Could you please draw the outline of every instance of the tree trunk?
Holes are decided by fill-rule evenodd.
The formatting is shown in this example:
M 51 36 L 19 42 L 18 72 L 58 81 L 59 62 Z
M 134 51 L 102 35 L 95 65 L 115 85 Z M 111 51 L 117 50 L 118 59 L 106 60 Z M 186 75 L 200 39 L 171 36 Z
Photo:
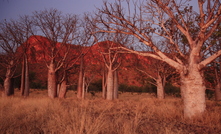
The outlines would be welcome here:
M 117 71 L 118 70 L 114 71 L 114 88 L 113 99 L 117 99 L 118 97 L 118 86 L 119 88 L 118 81 L 118 72 Z
M 29 67 L 28 63 L 27 56 L 25 56 L 25 72 L 24 70 L 25 74 L 25 78 L 24 81 L 25 79 L 24 90 L 24 96 L 27 96 L 25 97 L 29 96 Z
M 8 96 L 13 95 L 13 91 L 11 91 L 11 78 L 7 77 L 6 79 L 5 77 L 4 84 L 4 95 L 2 96 Z
M 21 79 L 21 83 L 20 87 L 21 95 L 23 96 L 24 95 L 25 85 L 25 62 L 23 59 L 22 66 Z
M 11 70 L 12 72 L 11 68 L 7 68 L 6 73 L 6 77 L 4 81 L 4 92 L 3 96 L 9 96 L 14 94 L 14 93 L 13 79 L 11 77 Z
M 82 84 L 83 82 L 82 87 L 82 99 L 85 99 L 85 93 L 86 95 L 85 90 L 85 75 L 83 75 L 83 80 Z
M 216 101 L 220 101 L 221 99 L 221 82 L 219 80 L 215 88 L 215 99 Z
M 165 97 L 164 83 L 160 75 L 159 74 L 157 80 L 156 78 L 157 88 L 157 98 L 160 99 L 164 99 Z
M 106 81 L 107 83 L 107 97 L 106 95 L 107 98 L 105 99 L 109 100 L 113 100 L 113 95 L 114 85 L 114 81 L 113 77 L 114 79 L 113 75 L 114 77 L 113 72 L 111 68 L 108 68 L 108 72 Z
M 106 98 L 106 89 L 107 91 L 106 86 L 106 71 L 105 67 L 104 67 L 102 79 L 102 96 L 105 100 Z
M 55 66 L 53 62 L 51 62 L 48 69 L 48 95 L 50 98 L 54 98 L 57 97 L 57 92 L 56 77 Z
M 184 105 L 184 116 L 188 118 L 193 118 L 191 117 L 199 116 L 204 112 L 206 108 L 205 99 L 205 92 L 206 88 L 204 84 L 203 75 L 203 74 L 198 68 L 197 64 L 195 65 L 189 66 L 189 67 L 188 71 L 184 71 L 180 73 L 181 79 L 181 88 L 183 97 Z
M 65 80 L 61 82 L 59 93 L 59 98 L 65 98 L 67 90 L 67 84 L 66 86 L 67 82 L 66 80 Z
M 84 74 L 83 70 L 84 72 L 83 67 L 83 55 L 81 58 L 80 69 L 78 82 L 77 93 L 77 98 L 78 98 L 82 99 L 83 95 L 82 97 L 83 91 L 83 83 L 84 85 L 83 80 L 83 72 Z

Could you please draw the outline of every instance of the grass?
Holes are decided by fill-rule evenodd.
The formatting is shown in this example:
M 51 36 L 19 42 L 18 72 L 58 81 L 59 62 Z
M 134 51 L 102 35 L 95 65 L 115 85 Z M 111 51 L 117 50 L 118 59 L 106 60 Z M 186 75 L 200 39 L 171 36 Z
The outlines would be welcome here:
M 124 93 L 120 94 L 119 99 L 112 101 L 108 101 L 101 99 L 101 93 L 96 93 L 94 97 L 90 94 L 87 95 L 87 99 L 83 100 L 76 99 L 76 93 L 72 91 L 69 91 L 66 99 L 49 99 L 47 96 L 47 91 L 41 91 L 33 90 L 29 97 L 27 98 L 20 97 L 18 91 L 14 96 L 6 98 L 0 98 L 0 130 L 2 134 L 52 134 L 110 134 L 172 134 L 207 133 L 221 133 L 221 102 L 207 101 L 207 111 L 202 118 L 190 120 L 184 119 L 182 109 L 183 109 L 182 100 L 178 98 L 168 97 L 164 100 L 159 100 L 155 98 L 150 94 L 138 94 Z

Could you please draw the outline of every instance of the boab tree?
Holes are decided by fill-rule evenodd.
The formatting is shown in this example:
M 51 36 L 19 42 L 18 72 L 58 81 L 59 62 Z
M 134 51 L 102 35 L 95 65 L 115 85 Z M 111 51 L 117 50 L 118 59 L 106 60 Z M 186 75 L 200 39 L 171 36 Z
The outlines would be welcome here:
M 97 26 L 98 32 L 117 33 L 124 33 L 136 37 L 141 42 L 152 49 L 156 54 L 150 53 L 140 52 L 125 48 L 124 49 L 144 56 L 148 56 L 165 62 L 177 70 L 180 75 L 182 96 L 184 101 L 184 116 L 190 118 L 201 114 L 206 110 L 205 97 L 205 90 L 206 88 L 204 83 L 203 68 L 215 59 L 221 54 L 221 50 L 218 50 L 208 57 L 204 57 L 202 47 L 212 47 L 210 46 L 205 46 L 205 42 L 217 28 L 221 21 L 221 5 L 219 0 L 209 1 L 198 0 L 199 9 L 199 13 L 194 13 L 192 6 L 187 5 L 188 1 L 162 0 L 155 0 L 145 1 L 142 3 L 134 2 L 132 7 L 130 0 L 126 1 L 128 10 L 125 11 L 120 0 L 112 4 L 105 2 L 103 7 L 99 9 L 94 20 L 94 26 Z M 162 52 L 155 43 L 154 38 L 155 36 L 159 39 L 165 39 L 169 41 L 171 47 L 177 55 L 172 58 L 169 57 Z M 174 32 L 180 32 L 181 38 L 174 38 Z M 181 40 L 182 39 L 186 40 L 185 46 Z M 130 7 L 135 10 L 131 12 Z M 194 31 L 191 28 L 194 26 Z
M 56 72 L 62 67 L 67 56 L 70 51 L 70 45 L 72 42 L 76 37 L 76 35 L 78 27 L 78 19 L 76 15 L 64 15 L 59 11 L 55 9 L 49 9 L 51 10 L 47 10 L 36 12 L 34 12 L 33 21 L 34 19 L 35 25 L 39 31 L 39 33 L 47 38 L 49 42 L 47 44 L 38 40 L 41 45 L 43 52 L 43 57 L 44 57 L 46 62 L 45 62 L 48 68 L 48 96 L 52 98 L 58 97 L 57 96 L 57 79 Z M 63 50 L 64 54 L 63 56 L 59 56 L 59 53 Z
M 9 22 L 5 21 L 0 23 L 0 45 L 1 53 L 0 58 L 1 62 L 0 65 L 6 69 L 5 72 L 4 83 L 4 91 L 2 95 L 5 96 L 9 96 L 14 94 L 14 90 L 13 77 L 15 76 L 15 72 L 18 64 L 21 59 L 22 54 L 16 52 L 17 48 L 21 45 L 15 40 L 16 35 L 18 34 L 14 26 L 15 20 L 14 22 L 13 20 Z
M 166 63 L 159 60 L 157 60 L 153 58 L 148 57 L 144 57 L 142 58 L 138 58 L 139 62 L 138 60 L 137 66 L 137 70 L 144 74 L 149 78 L 154 81 L 150 81 L 150 80 L 147 82 L 157 87 L 157 98 L 160 99 L 164 99 L 165 97 L 165 85 L 169 77 L 170 77 L 174 74 L 175 70 L 172 68 Z
M 32 20 L 30 17 L 31 16 L 21 16 L 18 21 L 13 21 L 13 25 L 11 26 L 14 31 L 15 32 L 11 33 L 13 36 L 14 41 L 15 41 L 19 44 L 19 48 L 17 49 L 17 53 L 22 55 L 22 63 L 21 80 L 21 87 L 20 85 L 21 95 L 24 96 L 29 96 L 29 67 L 28 60 L 30 59 L 29 56 L 34 56 L 28 51 L 30 48 L 30 44 L 28 40 L 30 37 L 34 32 L 34 28 Z
M 205 70 L 205 73 L 207 77 L 207 82 L 211 83 L 207 85 L 210 85 L 206 87 L 210 87 L 207 89 L 211 89 L 215 91 L 215 100 L 221 100 L 221 64 L 221 56 L 220 56 L 210 64 L 210 67 L 209 65 L 206 72 Z M 213 46 L 209 48 L 209 53 L 208 51 L 207 55 L 212 55 L 213 52 L 221 49 L 221 25 L 220 23 L 219 27 L 213 34 L 207 42 L 206 41 L 207 46 L 211 46 L 212 43 L 213 45 Z
M 107 40 L 107 41 L 98 42 L 95 46 L 93 46 L 98 48 L 96 49 L 100 54 L 100 55 L 103 60 L 104 67 L 103 78 L 104 83 L 103 88 L 104 96 L 102 96 L 108 100 L 111 100 L 119 98 L 118 97 L 118 75 L 117 70 L 119 67 L 121 63 L 120 58 L 120 52 L 118 52 L 118 50 L 111 48 L 118 47 L 119 45 L 119 44 L 112 41 Z

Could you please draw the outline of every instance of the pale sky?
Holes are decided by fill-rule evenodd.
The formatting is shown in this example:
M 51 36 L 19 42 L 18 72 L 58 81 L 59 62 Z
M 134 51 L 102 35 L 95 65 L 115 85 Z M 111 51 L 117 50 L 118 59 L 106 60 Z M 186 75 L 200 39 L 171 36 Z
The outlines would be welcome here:
M 9 20 L 10 19 L 17 19 L 19 15 L 32 15 L 33 12 L 36 11 L 48 9 L 53 8 L 55 8 L 64 13 L 82 14 L 85 12 L 92 12 L 97 9 L 96 8 L 96 7 L 100 8 L 103 4 L 103 0 L 0 0 L 0 21 L 4 20 L 5 19 Z M 193 6 L 196 7 L 197 7 L 197 0 L 192 0 Z M 108 0 L 108 2 L 113 2 L 116 0 Z

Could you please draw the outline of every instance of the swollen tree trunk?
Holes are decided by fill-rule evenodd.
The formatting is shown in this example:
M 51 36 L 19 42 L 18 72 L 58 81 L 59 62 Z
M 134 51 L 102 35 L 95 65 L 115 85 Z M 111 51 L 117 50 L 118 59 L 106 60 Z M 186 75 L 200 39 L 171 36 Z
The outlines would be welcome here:
M 4 81 L 4 92 L 3 96 L 9 96 L 14 94 L 13 77 L 12 79 L 11 76 L 12 70 L 9 66 L 6 71 L 6 77 Z
M 54 98 L 57 97 L 57 90 L 56 79 L 56 75 L 55 66 L 53 62 L 51 62 L 48 69 L 48 95 L 50 98 Z
M 186 71 L 180 72 L 181 85 L 181 89 L 183 97 L 184 105 L 184 116 L 188 118 L 199 116 L 204 112 L 206 107 L 205 98 L 205 93 L 206 87 L 205 87 L 203 78 L 203 74 L 198 68 L 197 64 L 192 64 L 192 66 L 190 65 Z
M 11 78 L 10 77 L 6 77 L 4 81 L 4 92 L 3 96 L 9 96 L 14 94 L 14 90 L 13 92 L 11 86 L 12 82 L 11 84 Z
M 83 75 L 84 73 L 83 70 L 84 72 L 83 67 L 83 55 L 81 58 L 80 69 L 78 82 L 77 93 L 77 98 L 83 99 L 81 98 L 83 98 L 82 94 L 83 96 L 83 83 L 84 85 L 83 80 Z
M 157 90 L 157 98 L 160 99 L 164 99 L 165 97 L 164 83 L 164 82 L 160 75 L 159 74 L 157 80 L 156 78 Z
M 59 88 L 59 93 L 58 97 L 61 98 L 65 98 L 67 90 L 67 84 L 66 86 L 67 82 L 66 80 L 63 80 L 60 85 Z
M 111 68 L 108 68 L 108 72 L 106 81 L 107 83 L 107 94 L 106 99 L 109 100 L 113 100 L 113 96 L 114 84 L 114 78 L 113 80 L 114 77 L 113 72 Z
M 118 97 L 118 86 L 119 88 L 118 81 L 118 73 L 116 69 L 114 72 L 114 87 L 113 91 L 114 89 L 113 94 L 113 99 L 117 99 Z

